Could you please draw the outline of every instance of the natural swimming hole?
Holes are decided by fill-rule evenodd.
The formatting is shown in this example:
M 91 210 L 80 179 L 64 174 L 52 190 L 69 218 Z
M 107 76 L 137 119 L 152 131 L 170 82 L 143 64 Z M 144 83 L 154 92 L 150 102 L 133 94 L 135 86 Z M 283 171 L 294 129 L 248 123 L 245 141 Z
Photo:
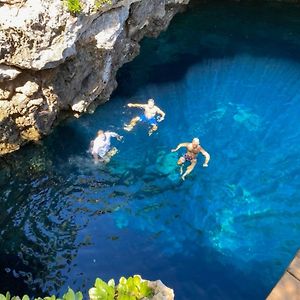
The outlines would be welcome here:
M 100 277 L 106 280 L 138 273 L 148 279 L 160 279 L 175 290 L 176 299 L 264 299 L 278 279 L 299 247 L 300 217 L 300 145 L 299 104 L 300 56 L 299 52 L 300 20 L 297 5 L 270 4 L 266 5 L 215 2 L 204 4 L 193 3 L 189 11 L 175 18 L 168 30 L 156 40 L 145 40 L 142 44 L 141 55 L 119 72 L 119 88 L 108 103 L 98 108 L 93 115 L 86 115 L 77 120 L 67 120 L 38 145 L 30 145 L 1 161 L 0 184 L 0 291 L 61 294 L 69 286 L 84 291 L 93 284 L 95 278 Z M 184 182 L 180 180 L 176 163 L 178 155 L 170 152 L 178 143 L 191 140 L 195 136 L 199 136 L 202 146 L 212 155 L 208 168 L 202 168 L 202 156 L 192 174 Z M 129 134 L 121 129 L 138 111 L 125 107 L 128 102 L 144 102 L 151 96 L 167 114 L 158 131 L 148 138 L 146 126 L 140 124 Z M 120 151 L 106 167 L 95 165 L 86 151 L 91 140 L 99 128 L 112 130 L 124 135 L 124 142 L 112 142 Z

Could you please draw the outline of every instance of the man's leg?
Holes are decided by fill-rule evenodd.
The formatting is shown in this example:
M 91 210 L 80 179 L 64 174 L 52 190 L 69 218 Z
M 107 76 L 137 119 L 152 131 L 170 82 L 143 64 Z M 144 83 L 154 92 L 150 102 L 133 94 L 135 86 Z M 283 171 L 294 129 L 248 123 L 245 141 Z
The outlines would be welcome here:
M 116 147 L 114 147 L 108 151 L 105 156 L 109 158 L 112 158 L 118 151 Z
M 94 161 L 96 164 L 99 162 L 99 158 L 97 154 L 95 153 L 91 154 L 93 155 Z
M 197 163 L 197 160 L 195 159 L 193 160 L 192 160 L 190 165 L 187 167 L 186 172 L 182 175 L 181 179 L 182 177 L 182 180 L 185 180 L 185 177 L 192 172 L 192 171 Z
M 150 125 L 152 126 L 148 133 L 149 135 L 149 136 L 155 131 L 158 129 L 158 126 L 155 124 Z
M 124 130 L 129 131 L 131 131 L 136 124 L 140 121 L 140 117 L 136 117 L 132 119 L 129 124 L 125 124 L 124 129 Z
M 109 146 L 111 145 L 106 145 L 99 149 L 98 154 L 98 161 L 102 163 L 106 163 L 106 161 L 107 155 L 109 151 Z
M 183 166 L 185 162 L 185 158 L 184 157 L 180 157 L 177 163 L 180 167 L 180 175 L 182 175 L 183 171 Z
M 111 158 L 116 154 L 117 154 L 118 151 L 116 147 L 114 147 L 107 152 L 106 153 L 103 157 L 103 159 L 102 157 L 104 163 L 106 164 L 110 162 Z

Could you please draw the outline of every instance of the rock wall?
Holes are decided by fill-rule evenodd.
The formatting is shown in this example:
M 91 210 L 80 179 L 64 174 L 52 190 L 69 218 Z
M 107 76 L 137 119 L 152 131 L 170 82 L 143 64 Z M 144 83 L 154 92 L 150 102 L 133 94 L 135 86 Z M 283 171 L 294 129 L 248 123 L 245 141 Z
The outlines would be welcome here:
M 165 30 L 174 15 L 187 4 L 190 0 L 82 0 L 82 11 L 76 15 L 70 13 L 67 7 L 66 0 L 0 0 L 0 155 L 19 149 L 21 145 L 29 141 L 40 139 L 42 135 L 48 134 L 53 126 L 61 116 L 69 112 L 77 116 L 86 111 L 93 111 L 97 105 L 108 100 L 110 95 L 117 85 L 115 78 L 117 70 L 125 63 L 133 59 L 139 52 L 139 41 L 145 36 L 157 36 L 161 30 Z

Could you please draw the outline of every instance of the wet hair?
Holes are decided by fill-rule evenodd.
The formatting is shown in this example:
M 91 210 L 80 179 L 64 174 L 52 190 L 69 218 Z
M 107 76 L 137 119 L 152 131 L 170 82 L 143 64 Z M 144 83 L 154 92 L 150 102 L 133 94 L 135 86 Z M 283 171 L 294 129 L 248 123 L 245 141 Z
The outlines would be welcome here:
M 107 137 L 104 130 L 98 130 L 97 135 L 98 136 L 101 134 L 105 135 L 104 136 L 104 140 L 108 139 L 107 138 Z
M 148 99 L 148 102 L 150 102 L 150 101 L 154 103 L 155 103 L 154 99 L 152 98 Z
M 200 145 L 200 141 L 199 138 L 195 138 L 197 137 L 193 138 L 193 142 L 195 142 Z

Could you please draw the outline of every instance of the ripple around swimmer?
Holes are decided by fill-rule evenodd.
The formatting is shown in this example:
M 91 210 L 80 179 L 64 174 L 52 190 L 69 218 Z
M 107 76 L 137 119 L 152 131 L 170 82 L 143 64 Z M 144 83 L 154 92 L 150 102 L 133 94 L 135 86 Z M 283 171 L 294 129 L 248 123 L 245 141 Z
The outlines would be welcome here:
M 160 278 L 174 289 L 178 299 L 260 299 L 265 297 L 284 269 L 298 247 L 300 205 L 299 139 L 300 135 L 298 82 L 300 78 L 299 57 L 294 53 L 300 30 L 293 8 L 285 14 L 271 5 L 264 9 L 255 5 L 225 4 L 200 5 L 177 18 L 169 30 L 156 41 L 148 40 L 143 43 L 141 55 L 120 72 L 120 87 L 111 101 L 97 110 L 94 115 L 86 115 L 77 120 L 66 121 L 39 145 L 31 145 L 3 160 L 0 175 L 0 250 L 0 290 L 10 287 L 13 291 L 62 292 L 69 286 L 86 290 L 98 275 L 106 279 L 139 273 L 150 279 Z M 122 132 L 122 126 L 139 111 L 125 107 L 129 101 L 143 101 L 152 96 L 167 114 L 165 121 L 160 124 L 158 132 L 148 138 L 146 126 L 140 124 L 130 133 Z M 208 168 L 202 168 L 202 156 L 194 171 L 185 182 L 181 182 L 176 164 L 179 155 L 169 151 L 180 142 L 189 140 L 198 135 L 204 148 L 211 154 L 211 161 Z M 120 151 L 107 166 L 95 165 L 86 152 L 90 141 L 99 127 L 124 134 L 124 142 L 112 142 Z M 279 26 L 278 13 L 288 25 Z M 255 23 L 250 12 L 257 12 Z M 216 13 L 216 7 L 224 13 Z

